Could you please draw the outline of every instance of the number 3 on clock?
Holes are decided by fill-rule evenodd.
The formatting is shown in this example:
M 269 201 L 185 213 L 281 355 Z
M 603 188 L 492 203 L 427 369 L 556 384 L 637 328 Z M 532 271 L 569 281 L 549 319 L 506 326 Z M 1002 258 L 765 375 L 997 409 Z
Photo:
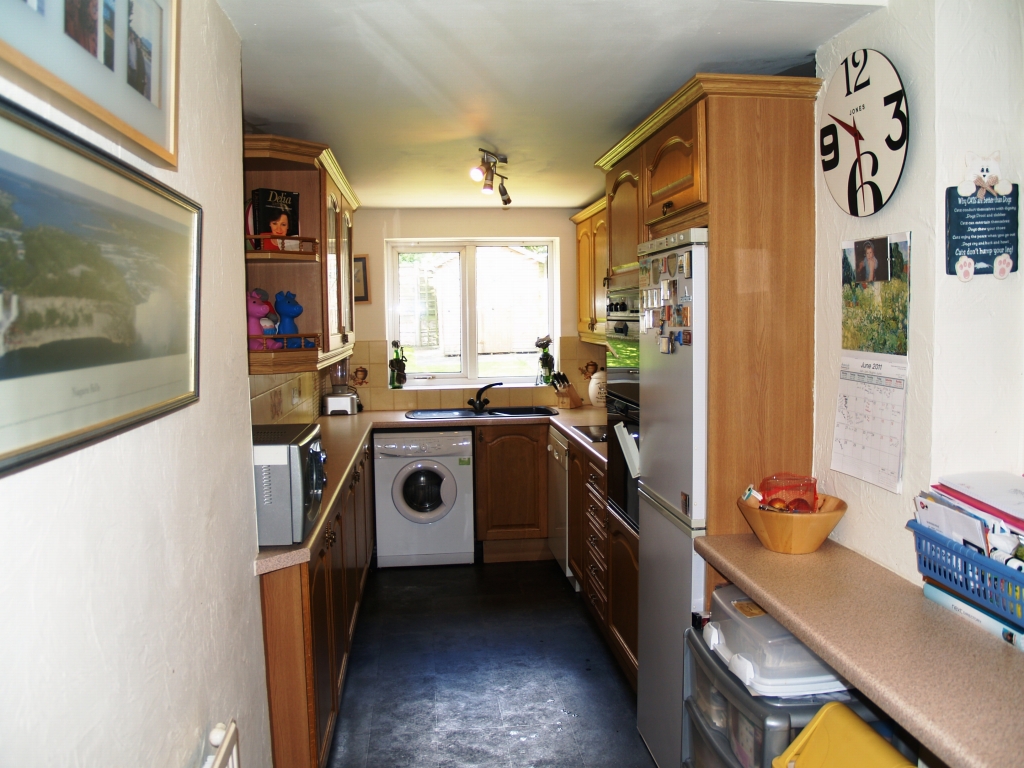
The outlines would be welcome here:
M 854 216 L 868 216 L 880 210 L 892 196 L 901 178 L 909 142 L 910 122 L 905 92 L 897 71 L 887 57 L 875 50 L 863 49 L 851 53 L 834 72 L 828 84 L 820 117 L 819 150 L 823 174 L 832 196 L 844 211 Z

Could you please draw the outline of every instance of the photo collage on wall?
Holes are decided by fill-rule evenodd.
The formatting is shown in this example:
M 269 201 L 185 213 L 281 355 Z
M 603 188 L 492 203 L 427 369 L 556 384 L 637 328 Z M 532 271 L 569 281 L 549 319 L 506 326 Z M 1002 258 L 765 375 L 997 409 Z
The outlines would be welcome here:
M 910 266 L 910 232 L 904 232 L 880 237 L 842 243 L 842 349 L 847 350 L 907 356 Z
M 160 46 L 163 9 L 153 0 L 127 0 L 127 36 L 124 42 L 127 62 L 126 80 L 129 85 L 154 104 L 159 106 L 160 83 Z M 113 72 L 115 68 L 117 17 L 116 0 L 64 0 L 64 29 L 66 34 Z M 24 0 L 41 14 L 45 13 L 44 0 Z

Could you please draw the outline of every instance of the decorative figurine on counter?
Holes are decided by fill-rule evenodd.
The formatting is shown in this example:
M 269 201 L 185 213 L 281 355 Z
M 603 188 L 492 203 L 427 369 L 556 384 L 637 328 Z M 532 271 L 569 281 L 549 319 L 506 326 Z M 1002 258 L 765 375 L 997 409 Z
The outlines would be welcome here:
M 541 350 L 539 361 L 539 366 L 540 370 L 537 376 L 536 385 L 550 385 L 552 381 L 552 375 L 555 364 L 554 356 L 549 353 L 549 348 L 552 343 L 550 335 L 536 339 L 535 347 Z
M 596 361 L 588 361 L 585 366 L 578 369 L 585 380 L 589 381 L 595 373 L 599 372 L 600 366 Z
M 401 346 L 399 341 L 391 341 L 391 345 L 394 351 L 393 356 L 389 363 L 390 374 L 389 375 L 389 387 L 392 389 L 401 389 L 407 381 L 406 368 L 407 359 L 404 354 L 404 350 Z
M 299 332 L 294 319 L 303 313 L 303 308 L 296 300 L 295 293 L 280 291 L 275 296 L 275 307 L 281 318 L 278 328 L 278 333 L 283 335 L 298 334 Z M 304 347 L 312 348 L 316 345 L 312 340 L 306 339 L 303 346 L 303 339 L 287 339 L 287 348 L 296 349 Z
M 269 303 L 263 298 L 267 295 L 258 289 L 250 292 L 247 297 L 248 335 L 252 336 L 265 335 L 268 330 L 264 328 L 263 323 L 273 310 Z M 279 349 L 283 347 L 282 343 L 273 339 L 260 340 L 250 338 L 248 346 L 249 350 L 260 350 Z

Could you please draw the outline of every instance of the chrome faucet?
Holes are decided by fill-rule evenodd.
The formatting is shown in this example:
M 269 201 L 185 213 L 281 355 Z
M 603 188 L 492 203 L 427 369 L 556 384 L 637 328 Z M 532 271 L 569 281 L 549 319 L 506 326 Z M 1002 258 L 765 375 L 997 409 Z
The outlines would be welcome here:
M 468 405 L 470 405 L 476 414 L 483 414 L 485 407 L 491 402 L 487 399 L 482 399 L 485 391 L 493 387 L 502 386 L 501 382 L 489 384 L 481 388 L 476 392 L 476 396 L 467 401 Z

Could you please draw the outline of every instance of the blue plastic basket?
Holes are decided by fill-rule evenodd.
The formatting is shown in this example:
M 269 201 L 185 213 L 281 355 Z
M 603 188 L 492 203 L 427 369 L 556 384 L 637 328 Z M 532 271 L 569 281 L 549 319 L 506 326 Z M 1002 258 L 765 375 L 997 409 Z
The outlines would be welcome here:
M 915 520 L 910 520 L 906 527 L 914 533 L 918 567 L 920 573 L 1018 627 L 1024 628 L 1024 574 L 976 552 L 920 524 Z

